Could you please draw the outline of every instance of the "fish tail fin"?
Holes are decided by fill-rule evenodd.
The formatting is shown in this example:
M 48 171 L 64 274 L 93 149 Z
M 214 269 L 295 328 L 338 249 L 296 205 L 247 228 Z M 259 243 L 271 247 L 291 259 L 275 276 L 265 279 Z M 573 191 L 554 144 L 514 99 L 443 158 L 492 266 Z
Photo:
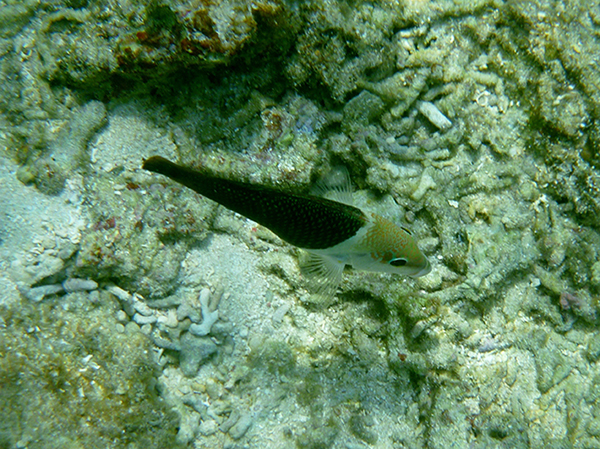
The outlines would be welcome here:
M 159 156 L 153 156 L 143 161 L 142 167 L 143 169 L 168 176 L 174 172 L 178 168 L 176 164 L 175 164 L 163 157 Z
M 192 173 L 197 176 L 198 172 L 190 168 L 181 166 L 161 156 L 153 156 L 144 160 L 143 163 L 142 168 L 146 170 L 164 175 L 191 188 L 194 188 L 185 183 L 185 179 L 189 177 Z
M 345 264 L 331 257 L 314 253 L 315 252 L 307 251 L 300 259 L 300 268 L 302 273 L 310 280 L 309 289 L 314 294 L 325 297 L 330 298 L 334 296 L 342 280 L 342 275 Z

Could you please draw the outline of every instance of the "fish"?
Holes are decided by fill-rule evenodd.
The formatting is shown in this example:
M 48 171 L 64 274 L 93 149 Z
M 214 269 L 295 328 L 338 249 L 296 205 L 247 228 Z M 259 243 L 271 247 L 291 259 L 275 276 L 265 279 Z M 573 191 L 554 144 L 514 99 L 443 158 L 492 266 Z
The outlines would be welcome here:
M 431 272 L 431 266 L 408 229 L 374 213 L 368 212 L 349 204 L 349 177 L 337 189 L 337 196 L 341 201 L 311 194 L 296 194 L 271 187 L 228 179 L 174 163 L 161 156 L 152 156 L 143 162 L 142 169 L 163 175 L 180 184 L 267 228 L 287 243 L 303 250 L 306 254 L 301 263 L 302 272 L 314 280 L 314 293 L 329 295 L 336 291 L 342 281 L 344 266 L 349 265 L 358 270 L 387 273 L 417 277 L 423 276 Z M 323 192 L 326 188 L 324 184 L 317 187 Z

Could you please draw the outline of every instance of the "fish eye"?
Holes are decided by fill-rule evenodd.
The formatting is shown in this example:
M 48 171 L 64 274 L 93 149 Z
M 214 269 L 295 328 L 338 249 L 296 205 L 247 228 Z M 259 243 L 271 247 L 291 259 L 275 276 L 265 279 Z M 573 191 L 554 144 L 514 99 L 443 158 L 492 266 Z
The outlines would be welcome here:
M 403 258 L 398 258 L 390 260 L 389 264 L 395 267 L 399 267 L 404 266 L 407 264 L 407 260 Z

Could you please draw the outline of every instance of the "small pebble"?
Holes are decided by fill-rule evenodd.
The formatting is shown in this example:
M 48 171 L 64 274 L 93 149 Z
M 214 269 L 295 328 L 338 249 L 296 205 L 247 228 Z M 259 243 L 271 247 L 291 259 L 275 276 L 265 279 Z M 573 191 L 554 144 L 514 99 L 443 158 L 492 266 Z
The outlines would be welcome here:
M 427 190 L 432 189 L 436 187 L 436 183 L 430 175 L 426 170 L 423 174 L 421 178 L 418 186 L 411 196 L 412 199 L 416 201 L 420 201 L 424 196 L 426 194 Z
M 58 257 L 63 260 L 68 260 L 76 251 L 78 247 L 78 246 L 74 244 L 69 242 L 70 243 L 67 243 L 60 249 L 58 253 Z
M 147 316 L 153 315 L 154 311 L 145 303 L 141 301 L 134 301 L 133 305 L 134 309 L 142 315 Z
M 233 410 L 227 419 L 223 422 L 219 428 L 222 432 L 226 433 L 237 423 L 241 416 L 238 410 Z
M 61 284 L 66 292 L 69 293 L 80 291 L 89 291 L 98 289 L 98 285 L 94 280 L 90 280 L 75 278 L 71 278 L 66 280 Z
M 253 420 L 252 421 L 252 416 L 248 413 L 241 416 L 237 422 L 229 431 L 229 435 L 235 440 L 242 438 L 246 433 L 252 424 Z
M 133 316 L 133 320 L 138 324 L 141 325 L 145 325 L 154 323 L 157 321 L 157 317 L 155 315 L 145 316 L 138 313 L 137 313 Z
M 205 383 L 205 389 L 207 394 L 213 401 L 210 406 L 211 410 L 214 414 L 219 415 L 223 414 L 225 411 L 229 410 L 229 404 L 222 401 L 217 401 L 223 394 L 223 389 L 222 385 L 210 377 Z
M 134 321 L 129 321 L 125 326 L 125 328 L 128 333 L 131 332 L 131 333 L 136 332 L 140 332 L 141 329 L 140 328 L 137 323 L 133 322 Z
M 106 289 L 107 291 L 115 296 L 120 300 L 123 301 L 127 301 L 131 299 L 132 298 L 131 294 L 121 288 L 117 286 L 108 286 Z
M 272 317 L 273 324 L 280 325 L 284 317 L 290 309 L 291 308 L 291 304 L 289 303 L 285 303 L 280 306 L 277 309 L 274 313 Z
M 206 419 L 208 420 L 203 420 L 200 425 L 198 431 L 201 435 L 207 436 L 212 435 L 218 430 L 218 424 L 212 419 Z
M 434 125 L 438 128 L 442 130 L 448 129 L 452 126 L 452 122 L 436 107 L 433 103 L 425 101 L 417 101 L 417 109 Z
M 100 292 L 98 290 L 94 290 L 89 293 L 89 301 L 93 304 L 99 305 L 101 302 Z
M 178 391 L 184 396 L 189 395 L 193 392 L 192 391 L 190 386 L 186 384 L 183 384 L 177 387 Z
M 21 290 L 21 293 L 28 299 L 34 302 L 39 302 L 47 296 L 58 293 L 63 291 L 62 285 L 58 284 L 48 285 L 26 289 Z

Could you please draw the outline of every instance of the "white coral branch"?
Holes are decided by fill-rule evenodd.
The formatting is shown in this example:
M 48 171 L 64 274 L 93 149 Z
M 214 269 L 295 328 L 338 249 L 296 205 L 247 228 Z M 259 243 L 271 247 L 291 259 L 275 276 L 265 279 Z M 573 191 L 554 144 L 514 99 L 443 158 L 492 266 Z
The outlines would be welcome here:
M 201 305 L 202 323 L 198 324 L 195 323 L 190 326 L 189 331 L 193 334 L 199 336 L 204 336 L 209 334 L 213 325 L 219 319 L 219 312 L 217 308 L 223 293 L 223 288 L 218 288 L 216 292 L 211 295 L 209 288 L 205 288 L 200 292 L 199 299 Z

